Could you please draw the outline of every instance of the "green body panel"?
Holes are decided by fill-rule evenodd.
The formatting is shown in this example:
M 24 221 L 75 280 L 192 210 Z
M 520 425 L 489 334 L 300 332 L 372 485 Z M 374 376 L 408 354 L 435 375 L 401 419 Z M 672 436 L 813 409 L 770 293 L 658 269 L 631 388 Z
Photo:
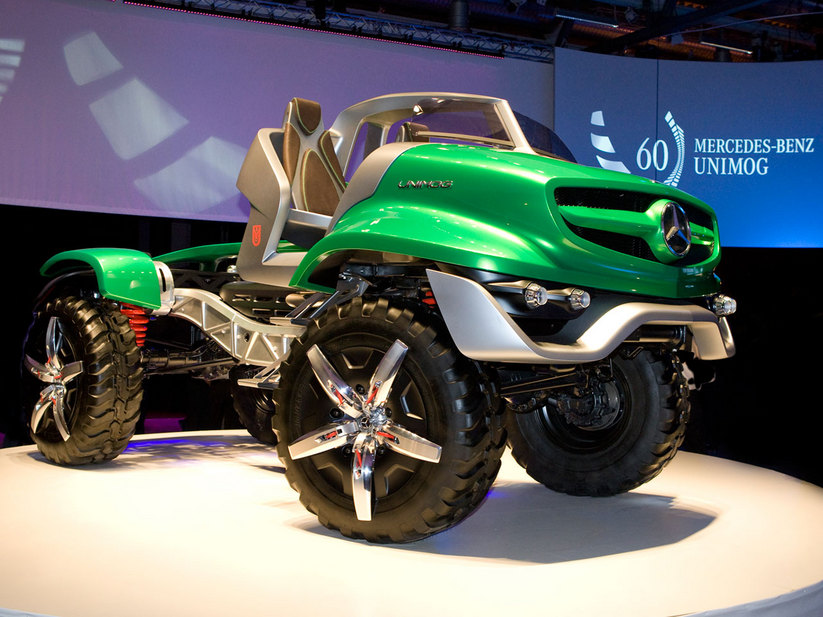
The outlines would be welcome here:
M 204 270 L 213 271 L 215 262 L 220 259 L 238 255 L 241 246 L 240 242 L 225 243 L 206 245 L 188 248 L 164 254 L 158 256 L 154 259 L 170 265 L 177 263 L 190 262 L 199 263 Z M 302 252 L 304 249 L 284 240 L 279 242 L 277 253 Z
M 509 275 L 614 291 L 674 298 L 699 296 L 717 292 L 719 281 L 713 272 L 720 255 L 715 218 L 709 206 L 674 188 L 644 178 L 574 164 L 531 154 L 460 145 L 430 144 L 413 148 L 400 155 L 387 169 L 374 194 L 347 210 L 330 233 L 309 251 L 292 279 L 292 284 L 313 289 L 328 290 L 310 279 L 314 269 L 329 257 L 343 250 L 369 250 L 396 253 Z M 557 187 L 598 188 L 647 193 L 657 198 L 687 203 L 711 215 L 712 230 L 694 224 L 694 243 L 711 246 L 710 256 L 702 262 L 681 267 L 624 254 L 585 240 L 571 231 L 553 198 Z M 571 220 L 576 217 L 588 227 L 646 238 L 655 254 L 663 256 L 659 218 L 651 216 L 656 204 L 646 213 L 564 206 L 561 211 Z
M 200 264 L 207 270 L 211 270 L 216 260 L 237 254 L 240 249 L 240 242 L 228 243 L 206 245 L 188 248 L 156 256 L 156 260 L 169 264 L 185 262 L 195 262 Z
M 107 248 L 96 248 L 66 251 L 53 256 L 43 266 L 40 271 L 42 275 L 51 277 L 91 267 L 96 275 L 99 291 L 104 297 L 152 309 L 160 308 L 160 288 L 155 267 L 151 258 L 148 254 L 136 250 Z

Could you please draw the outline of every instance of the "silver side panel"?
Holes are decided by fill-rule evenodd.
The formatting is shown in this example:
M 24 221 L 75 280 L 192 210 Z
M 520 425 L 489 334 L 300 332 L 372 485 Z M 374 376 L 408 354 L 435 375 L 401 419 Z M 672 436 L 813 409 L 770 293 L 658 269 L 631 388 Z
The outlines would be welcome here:
M 601 360 L 614 351 L 631 333 L 644 324 L 659 325 L 687 325 L 693 336 L 693 351 L 697 357 L 708 360 L 726 358 L 734 354 L 734 343 L 725 318 L 719 318 L 707 309 L 691 305 L 671 305 L 646 302 L 631 302 L 618 305 L 608 310 L 575 340 L 569 343 L 533 342 L 482 286 L 469 279 L 428 269 L 429 280 L 438 306 L 454 341 L 461 353 L 475 360 L 519 363 L 574 364 Z
M 291 196 L 291 185 L 272 141 L 282 141 L 283 129 L 259 129 L 255 139 L 250 147 L 238 176 L 237 187 L 255 208 L 263 212 L 276 213 L 270 233 L 265 239 L 266 244 L 263 256 L 263 262 L 275 253 L 290 210 Z
M 283 129 L 261 129 L 250 147 L 239 174 L 237 186 L 250 201 L 251 211 L 237 263 L 238 271 L 245 280 L 278 286 L 288 286 L 291 279 L 305 253 L 277 253 L 278 245 L 288 219 L 323 228 L 328 228 L 331 217 L 291 208 L 291 187 L 275 146 L 282 147 Z M 260 224 L 263 246 L 262 250 L 252 246 L 251 224 Z
M 160 290 L 160 296 L 161 308 L 153 311 L 153 314 L 160 315 L 167 315 L 174 303 L 174 282 L 172 273 L 168 265 L 163 262 L 157 261 L 153 261 L 157 276 Z
M 292 209 L 288 214 L 288 220 L 300 223 L 311 225 L 317 227 L 328 228 L 331 220 L 330 216 L 312 212 Z
M 189 321 L 197 326 L 240 363 L 261 366 L 266 366 L 282 359 L 288 352 L 292 340 L 304 333 L 305 327 L 293 325 L 289 319 L 277 320 L 270 324 L 264 324 L 251 319 L 229 307 L 217 295 L 198 289 L 183 288 L 175 290 L 175 302 L 169 314 Z
M 404 143 L 385 144 L 367 156 L 355 173 L 347 187 L 335 211 L 328 228 L 327 234 L 331 232 L 338 221 L 351 207 L 373 195 L 388 168 L 403 152 L 424 144 L 408 142 Z

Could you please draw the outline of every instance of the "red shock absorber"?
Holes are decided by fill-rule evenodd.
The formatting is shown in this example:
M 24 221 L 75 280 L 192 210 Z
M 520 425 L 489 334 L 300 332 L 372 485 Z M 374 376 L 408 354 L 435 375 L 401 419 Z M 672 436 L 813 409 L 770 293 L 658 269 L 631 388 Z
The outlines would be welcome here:
M 142 347 L 145 343 L 147 327 L 149 320 L 144 308 L 125 303 L 121 303 L 120 308 L 121 313 L 127 317 L 131 328 L 135 333 L 138 347 Z
M 436 306 L 436 301 L 434 297 L 433 293 L 429 288 L 423 292 L 422 302 L 430 306 Z

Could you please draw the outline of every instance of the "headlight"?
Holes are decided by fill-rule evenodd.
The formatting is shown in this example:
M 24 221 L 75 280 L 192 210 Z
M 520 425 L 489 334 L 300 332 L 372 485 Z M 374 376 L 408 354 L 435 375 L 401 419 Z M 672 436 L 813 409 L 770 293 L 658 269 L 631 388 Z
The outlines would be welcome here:
M 720 294 L 713 297 L 710 302 L 711 310 L 718 316 L 726 316 L 734 314 L 736 311 L 737 305 L 734 299 L 725 295 Z

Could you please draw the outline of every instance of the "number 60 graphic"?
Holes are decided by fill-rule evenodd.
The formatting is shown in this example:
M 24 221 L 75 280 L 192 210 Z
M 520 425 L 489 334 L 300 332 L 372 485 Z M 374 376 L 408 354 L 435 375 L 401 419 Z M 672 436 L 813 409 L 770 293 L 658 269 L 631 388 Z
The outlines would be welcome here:
M 649 145 L 652 138 L 648 137 L 642 142 L 637 151 L 635 163 L 641 171 L 645 171 L 654 165 L 655 171 L 662 172 L 668 168 L 670 159 L 668 143 L 660 138 Z M 677 153 L 677 160 L 672 171 L 663 183 L 676 187 L 681 177 L 685 158 L 685 146 L 684 131 L 675 121 L 670 111 L 665 114 L 665 119 L 671 131 L 675 142 Z M 591 136 L 592 144 L 596 149 L 605 154 L 616 154 L 615 150 L 609 137 L 592 132 Z M 604 168 L 629 173 L 631 171 L 620 161 L 616 161 L 597 155 L 597 162 Z M 593 126 L 606 128 L 602 111 L 597 111 L 592 114 L 591 121 Z

